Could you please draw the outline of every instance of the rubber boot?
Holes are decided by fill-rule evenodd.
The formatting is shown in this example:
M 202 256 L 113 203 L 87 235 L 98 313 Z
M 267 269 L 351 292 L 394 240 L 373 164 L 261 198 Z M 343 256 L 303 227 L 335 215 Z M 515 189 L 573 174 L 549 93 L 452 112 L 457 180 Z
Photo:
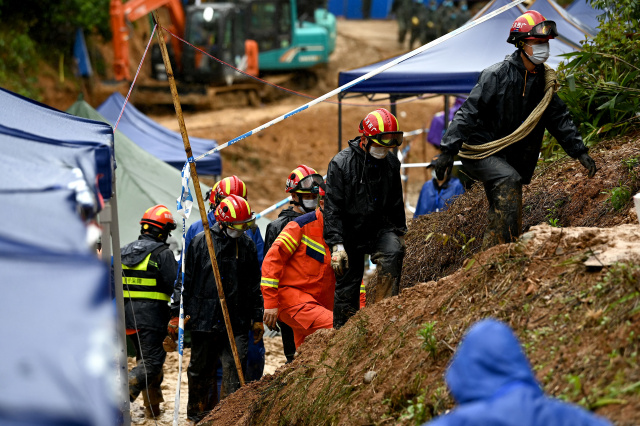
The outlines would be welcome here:
M 367 291 L 367 304 L 368 306 L 379 302 L 384 299 L 398 294 L 399 284 L 398 279 L 389 274 L 381 274 L 379 270 L 375 284 L 375 285 L 370 287 L 371 291 L 371 298 L 369 295 L 369 288 Z
M 510 178 L 506 178 L 498 181 L 489 183 L 484 186 L 489 203 L 489 210 L 487 214 L 488 221 L 488 225 L 483 238 L 482 248 L 486 249 L 495 245 L 513 242 L 519 237 L 522 229 L 522 185 L 520 182 Z

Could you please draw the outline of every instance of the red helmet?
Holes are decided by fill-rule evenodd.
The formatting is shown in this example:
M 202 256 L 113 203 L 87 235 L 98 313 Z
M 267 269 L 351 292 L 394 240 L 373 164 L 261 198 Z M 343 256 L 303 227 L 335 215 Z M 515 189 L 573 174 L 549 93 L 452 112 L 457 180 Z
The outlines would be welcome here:
M 247 188 L 244 182 L 236 176 L 234 174 L 233 176 L 225 178 L 215 184 L 212 189 L 209 198 L 210 203 L 216 206 L 225 198 L 232 194 L 247 199 Z
M 322 176 L 313 169 L 305 165 L 299 165 L 296 169 L 292 170 L 286 182 L 285 192 L 290 193 L 318 193 L 315 189 L 323 180 Z
M 222 200 L 216 209 L 214 214 L 217 222 L 230 226 L 237 229 L 247 229 L 255 220 L 255 214 L 252 212 L 248 202 L 243 198 L 235 194 L 231 194 Z
M 359 132 L 377 144 L 387 147 L 396 147 L 401 145 L 403 141 L 403 134 L 399 129 L 399 125 L 396 117 L 384 108 L 380 108 L 366 115 L 359 125 Z
M 543 39 L 548 40 L 558 36 L 555 22 L 548 20 L 541 14 L 534 10 L 529 10 L 518 18 L 513 22 L 507 42 L 520 47 L 519 41 L 533 39 Z
M 165 205 L 156 205 L 146 210 L 142 218 L 139 223 L 142 225 L 142 230 L 152 230 L 154 226 L 166 235 L 172 230 L 176 229 L 177 226 L 171 213 Z

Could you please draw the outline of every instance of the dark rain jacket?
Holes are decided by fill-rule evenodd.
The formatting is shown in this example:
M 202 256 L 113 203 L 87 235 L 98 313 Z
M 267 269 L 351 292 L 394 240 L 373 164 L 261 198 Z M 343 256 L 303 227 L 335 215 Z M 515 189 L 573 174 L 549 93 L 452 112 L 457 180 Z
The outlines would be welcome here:
M 159 248 L 164 248 L 150 257 L 151 262 L 156 263 L 157 267 L 149 266 L 149 271 L 155 272 L 156 284 L 157 291 L 165 294 L 170 297 L 173 292 L 174 284 L 177 274 L 178 265 L 168 244 L 160 242 L 149 234 L 139 235 L 139 239 L 121 248 L 121 261 L 123 265 L 134 267 L 144 260 L 148 254 Z M 161 300 L 139 299 L 131 299 L 124 297 L 124 302 L 126 329 L 166 329 L 170 313 L 169 302 Z M 123 270 L 125 277 L 128 270 Z
M 268 251 L 280 233 L 288 223 L 303 214 L 296 211 L 291 207 L 283 209 L 279 214 L 277 219 L 271 222 L 267 225 L 264 242 L 264 250 L 263 254 L 265 258 Z
M 508 326 L 496 320 L 488 319 L 480 322 L 472 327 L 457 350 L 445 378 L 451 393 L 459 406 L 449 413 L 444 415 L 429 423 L 429 426 L 485 426 L 489 425 L 510 426 L 611 426 L 609 422 L 577 406 L 546 396 L 537 382 L 527 359 L 516 337 Z
M 370 250 L 382 232 L 392 231 L 402 236 L 407 230 L 400 172 L 400 162 L 396 156 L 390 153 L 385 158 L 378 160 L 367 154 L 359 145 L 360 137 L 349 141 L 349 147 L 337 154 L 329 163 L 327 175 L 327 186 L 324 211 L 325 222 L 324 229 L 325 242 L 330 248 L 339 243 L 358 249 Z
M 233 330 L 236 335 L 249 333 L 252 321 L 263 322 L 263 300 L 260 288 L 260 271 L 255 243 L 245 234 L 236 239 L 230 238 L 217 225 L 210 229 L 222 284 Z M 183 293 L 184 313 L 191 317 L 186 327 L 189 330 L 215 332 L 224 332 L 225 324 L 207 247 L 205 233 L 201 232 L 190 242 L 186 255 L 184 289 Z M 179 307 L 180 289 L 176 288 L 172 307 L 175 314 Z
M 538 65 L 535 73 L 528 72 L 518 50 L 511 55 L 506 57 L 504 61 L 486 68 L 481 74 L 478 81 L 466 101 L 457 112 L 443 138 L 441 145 L 442 150 L 453 155 L 457 154 L 464 142 L 475 146 L 500 139 L 514 132 L 527 118 L 544 96 L 544 65 Z M 537 125 L 526 137 L 495 154 L 504 158 L 521 175 L 523 184 L 528 184 L 533 174 L 539 155 L 545 128 L 554 136 L 569 156 L 576 158 L 587 150 L 564 102 L 555 93 L 550 103 Z

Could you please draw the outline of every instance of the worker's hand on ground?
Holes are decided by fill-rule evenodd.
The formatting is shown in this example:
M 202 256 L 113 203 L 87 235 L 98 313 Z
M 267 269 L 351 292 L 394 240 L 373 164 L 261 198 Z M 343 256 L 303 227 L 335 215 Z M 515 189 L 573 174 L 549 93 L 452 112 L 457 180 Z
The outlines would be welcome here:
M 591 178 L 594 176 L 597 170 L 595 162 L 587 153 L 582 153 L 578 158 L 578 159 L 585 169 L 587 169 L 588 173 L 588 177 Z
M 406 249 L 406 245 L 405 238 L 404 236 L 399 236 L 398 239 L 402 248 L 405 249 Z
M 442 152 L 437 156 L 432 159 L 431 164 L 434 168 L 436 175 L 437 179 L 442 180 L 445 178 L 445 173 L 450 175 L 452 170 L 454 161 L 453 156 L 446 152 Z
M 262 338 L 264 334 L 264 327 L 262 322 L 254 322 L 252 328 L 254 335 L 254 344 L 257 344 Z
M 341 276 L 344 274 L 344 270 L 349 268 L 349 262 L 347 254 L 342 244 L 338 244 L 333 246 L 331 260 L 331 265 L 336 275 Z
M 167 330 L 168 332 L 169 337 L 174 341 L 178 339 L 179 327 L 179 317 L 175 316 L 177 317 L 172 317 L 169 322 Z M 186 325 L 190 318 L 191 317 L 187 315 L 184 320 L 184 325 L 186 328 Z
M 176 341 L 169 336 L 166 336 L 163 342 L 163 347 L 166 352 L 172 352 L 176 351 L 178 345 Z
M 278 314 L 278 310 L 277 308 L 274 308 L 270 309 L 265 309 L 264 311 L 263 318 L 264 324 L 266 324 L 271 329 L 275 328 L 277 320 Z

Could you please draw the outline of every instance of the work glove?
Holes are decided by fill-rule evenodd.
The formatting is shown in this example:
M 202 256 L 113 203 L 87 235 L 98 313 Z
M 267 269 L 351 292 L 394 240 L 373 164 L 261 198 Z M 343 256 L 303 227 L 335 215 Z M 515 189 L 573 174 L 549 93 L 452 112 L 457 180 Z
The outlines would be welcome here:
M 588 172 L 588 177 L 591 178 L 594 176 L 597 170 L 595 162 L 587 153 L 582 153 L 578 158 L 578 159 L 582 165 Z
M 176 341 L 169 336 L 166 336 L 163 342 L 163 347 L 166 352 L 172 352 L 176 351 L 178 345 Z
M 178 335 L 179 331 L 178 332 L 179 324 L 179 317 L 172 317 L 169 322 L 167 330 L 168 334 L 169 337 L 174 341 L 178 339 Z M 184 325 L 186 328 L 186 325 L 190 318 L 191 317 L 187 315 L 184 320 Z
M 254 322 L 252 328 L 254 335 L 254 344 L 257 344 L 262 338 L 264 334 L 264 327 L 262 322 Z
M 337 276 L 343 276 L 344 270 L 349 268 L 349 262 L 347 254 L 342 244 L 338 244 L 333 246 L 331 260 L 331 265 L 334 271 Z
M 263 319 L 264 323 L 271 329 L 275 329 L 277 321 L 278 313 L 278 309 L 276 308 L 272 308 L 270 309 L 266 309 L 264 310 Z
M 453 166 L 454 160 L 453 156 L 446 152 L 442 152 L 437 156 L 433 158 L 431 162 L 431 166 L 433 166 L 438 180 L 443 180 L 445 177 L 445 173 L 448 173 L 450 176 Z

